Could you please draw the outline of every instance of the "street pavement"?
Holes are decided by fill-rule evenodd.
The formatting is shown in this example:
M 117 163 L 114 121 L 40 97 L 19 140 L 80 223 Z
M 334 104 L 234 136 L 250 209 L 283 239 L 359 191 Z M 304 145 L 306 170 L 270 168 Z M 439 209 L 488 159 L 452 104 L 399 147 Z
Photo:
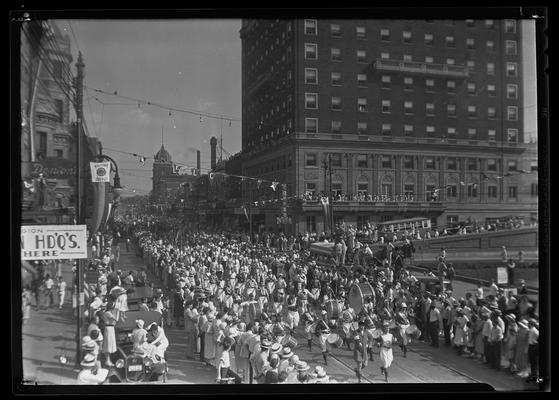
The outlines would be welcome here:
M 63 309 L 54 308 L 40 311 L 32 310 L 28 323 L 24 325 L 22 334 L 24 375 L 30 383 L 45 384 L 75 384 L 78 370 L 74 369 L 75 339 L 76 326 L 72 306 L 72 298 L 67 296 Z M 389 371 L 389 383 L 463 383 L 480 382 L 490 384 L 497 390 L 534 390 L 533 384 L 526 384 L 523 379 L 503 371 L 495 371 L 477 361 L 457 355 L 452 349 L 441 346 L 437 350 L 422 342 L 414 342 L 409 348 L 405 359 L 398 346 L 394 346 L 394 361 Z M 168 362 L 169 368 L 167 382 L 171 384 L 215 384 L 216 372 L 214 368 L 197 360 L 188 360 L 185 356 L 186 337 L 183 328 L 174 327 L 165 327 L 165 331 L 170 343 L 168 350 Z M 337 383 L 357 383 L 354 369 L 353 352 L 345 348 L 331 348 L 328 365 L 325 367 L 320 348 L 315 337 L 311 352 L 308 351 L 307 342 L 303 332 L 303 327 L 298 327 L 296 334 L 299 345 L 294 351 L 302 360 L 307 361 L 312 368 L 317 365 L 324 366 L 330 378 Z M 384 377 L 380 372 L 380 357 L 376 348 L 373 360 L 363 371 L 362 383 L 385 383 Z M 122 244 L 119 268 L 123 270 L 147 270 L 142 261 L 132 249 L 128 253 Z M 474 285 L 455 281 L 454 287 L 456 296 L 462 297 L 466 291 L 475 290 Z M 62 265 L 62 272 L 67 282 L 71 282 L 71 265 Z M 58 357 L 64 354 L 68 360 L 65 365 L 60 364 Z

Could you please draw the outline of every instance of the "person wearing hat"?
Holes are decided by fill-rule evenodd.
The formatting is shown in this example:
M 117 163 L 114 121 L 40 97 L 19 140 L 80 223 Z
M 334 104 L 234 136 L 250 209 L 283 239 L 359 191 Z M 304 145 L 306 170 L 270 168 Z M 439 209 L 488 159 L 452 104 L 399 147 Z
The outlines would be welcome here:
M 452 322 L 451 318 L 453 311 L 451 304 L 451 299 L 447 298 L 443 300 L 443 307 L 441 311 L 441 316 L 443 324 L 443 330 L 445 345 L 447 347 L 451 345 L 451 336 Z
M 524 378 L 527 378 L 529 375 L 528 366 L 529 368 L 528 359 L 529 337 L 529 332 L 530 330 L 528 322 L 525 318 L 521 318 L 518 322 L 518 326 L 519 328 L 517 338 L 517 345 L 515 355 L 515 359 L 514 363 L 518 371 L 517 376 Z
M 288 297 L 287 306 L 287 314 L 285 318 L 285 325 L 289 330 L 291 335 L 295 334 L 295 329 L 299 326 L 300 317 L 299 312 L 297 306 L 297 298 L 294 294 Z
M 518 332 L 519 328 L 516 321 L 516 317 L 514 313 L 506 313 L 505 318 L 507 323 L 504 337 L 503 342 L 503 347 L 502 352 L 505 358 L 509 363 L 509 370 L 512 374 L 518 372 L 518 370 L 514 363 L 515 359 L 515 353 L 517 345 Z
M 265 373 L 265 377 L 264 384 L 275 384 L 279 382 L 279 373 L 278 369 L 280 361 L 280 359 L 277 353 L 273 353 L 270 355 L 269 366 Z
M 286 371 L 289 366 L 290 361 L 291 357 L 293 357 L 294 354 L 289 346 L 285 346 L 279 355 L 280 357 L 280 363 L 278 369 L 278 373 L 281 373 L 282 371 Z
M 531 317 L 528 321 L 529 332 L 528 333 L 528 358 L 530 366 L 530 375 L 526 381 L 527 382 L 536 381 L 539 376 L 538 364 L 539 350 L 539 325 L 537 320 Z
M 431 339 L 431 346 L 437 348 L 439 347 L 439 331 L 442 324 L 441 321 L 442 320 L 440 311 L 436 307 L 434 302 L 430 302 L 430 309 L 428 315 L 429 331 L 430 329 L 429 335 Z
M 457 354 L 460 355 L 463 353 L 464 348 L 467 344 L 467 333 L 469 329 L 468 324 L 469 320 L 467 316 L 466 317 L 463 310 L 460 306 L 456 311 L 456 316 L 453 323 L 455 325 L 455 329 L 454 344 L 457 349 Z
M 304 361 L 300 361 L 296 364 L 297 378 L 297 382 L 302 384 L 306 384 L 311 383 L 311 378 L 308 373 L 310 366 Z
M 396 313 L 394 318 L 400 334 L 402 340 L 402 344 L 400 346 L 403 352 L 404 359 L 407 354 L 407 345 L 411 342 L 411 338 L 409 336 L 406 332 L 406 329 L 410 327 L 410 322 L 408 318 L 407 311 L 407 305 L 404 301 L 400 305 L 400 310 Z
M 393 360 L 392 344 L 396 341 L 394 337 L 389 330 L 390 321 L 384 320 L 382 328 L 382 333 L 377 340 L 378 340 L 378 345 L 380 348 L 380 357 L 382 364 L 380 368 L 382 373 L 385 375 L 385 381 L 388 382 L 388 369 L 391 365 Z
M 132 332 L 133 351 L 138 351 L 143 352 L 143 346 L 147 339 L 147 330 L 144 329 L 145 322 L 141 319 L 135 321 L 136 327 Z
M 109 370 L 104 368 L 99 368 L 96 363 L 96 358 L 91 352 L 87 352 L 84 356 L 80 364 L 83 369 L 78 373 L 77 380 L 77 384 L 86 384 L 90 385 L 101 384 L 106 380 Z
M 114 327 L 117 321 L 117 312 L 114 307 L 114 303 L 108 303 L 106 311 L 102 313 L 102 318 L 104 322 L 104 332 L 103 334 L 104 338 L 102 351 L 105 355 L 106 359 L 105 364 L 106 366 L 110 367 L 114 365 L 111 360 L 110 356 L 117 351 L 116 336 Z
M 252 365 L 254 373 L 254 379 L 256 379 L 257 383 L 261 384 L 265 383 L 265 375 L 266 371 L 269 367 L 269 362 L 270 350 L 272 346 L 271 341 L 266 338 L 260 339 L 260 350 L 252 359 Z
M 489 350 L 491 354 L 491 361 L 489 365 L 492 369 L 500 370 L 501 366 L 501 348 L 503 337 L 504 332 L 501 325 L 497 319 L 498 317 L 496 313 L 493 313 L 492 320 L 492 327 L 489 338 Z
M 343 304 L 343 308 L 340 314 L 339 318 L 339 322 L 341 323 L 343 334 L 343 340 L 349 350 L 351 350 L 351 344 L 352 340 L 351 329 L 352 323 L 356 318 L 356 314 L 354 310 L 349 303 L 349 299 L 346 299 Z
M 354 369 L 359 383 L 361 383 L 361 370 L 365 368 L 368 364 L 367 353 L 367 339 L 365 329 L 365 325 L 364 321 L 360 320 L 358 324 L 358 329 L 353 332 L 353 344 L 354 342 L 353 353 L 354 360 L 356 363 L 356 368 Z
M 328 354 L 327 339 L 330 333 L 330 329 L 328 325 L 328 314 L 326 310 L 322 310 L 320 318 L 317 322 L 315 328 L 315 333 L 318 337 L 321 348 L 322 353 L 324 360 L 326 366 L 327 364 L 327 356 Z
M 318 365 L 318 366 L 315 367 L 313 376 L 314 378 L 314 382 L 312 383 L 329 383 L 330 379 L 327 374 L 323 367 L 322 367 Z

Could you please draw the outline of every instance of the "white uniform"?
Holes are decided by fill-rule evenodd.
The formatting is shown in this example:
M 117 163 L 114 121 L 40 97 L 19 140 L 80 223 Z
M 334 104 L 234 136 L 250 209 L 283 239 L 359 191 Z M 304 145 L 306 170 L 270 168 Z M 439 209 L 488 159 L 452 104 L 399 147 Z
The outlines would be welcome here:
M 391 333 L 381 334 L 381 340 L 380 357 L 384 368 L 389 368 L 393 360 L 393 356 L 392 345 L 394 338 Z

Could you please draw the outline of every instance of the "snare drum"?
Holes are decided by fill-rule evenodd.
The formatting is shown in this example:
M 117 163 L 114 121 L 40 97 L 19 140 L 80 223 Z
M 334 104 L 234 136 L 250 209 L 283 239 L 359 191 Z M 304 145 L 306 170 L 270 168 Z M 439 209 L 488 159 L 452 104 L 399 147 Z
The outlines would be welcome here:
M 280 342 L 282 346 L 291 348 L 293 350 L 297 347 L 298 343 L 298 342 L 293 336 L 289 335 L 285 335 L 281 341 L 282 342 Z
M 359 329 L 359 323 L 356 321 L 355 321 L 351 323 L 351 330 L 356 331 Z
M 328 318 L 332 320 L 332 319 L 336 319 L 337 320 L 342 311 L 342 305 L 336 300 L 329 300 L 326 304 L 326 310 L 328 314 Z
M 419 328 L 415 325 L 410 325 L 405 331 L 407 335 L 413 336 L 413 335 L 418 329 Z
M 336 348 L 338 348 L 342 346 L 343 344 L 343 340 L 339 335 L 335 333 L 331 333 L 327 338 L 327 342 L 332 346 Z

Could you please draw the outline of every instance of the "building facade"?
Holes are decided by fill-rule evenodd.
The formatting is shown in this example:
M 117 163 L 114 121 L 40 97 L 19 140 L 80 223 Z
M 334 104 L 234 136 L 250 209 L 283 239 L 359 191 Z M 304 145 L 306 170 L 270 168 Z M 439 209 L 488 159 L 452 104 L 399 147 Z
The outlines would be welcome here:
M 243 170 L 246 175 L 287 183 L 287 197 L 328 191 L 345 201 L 334 202 L 334 219 L 357 225 L 369 222 L 427 215 L 440 227 L 469 217 L 480 221 L 501 216 L 517 215 L 529 218 L 537 215 L 537 143 L 527 143 L 523 129 L 522 22 L 514 20 L 303 20 L 244 20 L 240 33 L 242 41 L 242 134 Z M 306 199 L 290 208 L 295 222 L 288 228 L 293 232 L 324 229 L 320 203 Z M 262 211 L 267 224 L 273 225 L 278 208 Z
M 184 201 L 185 191 L 190 190 L 190 186 L 195 182 L 195 175 L 179 174 L 180 169 L 172 162 L 172 158 L 169 152 L 165 149 L 163 143 L 161 147 L 154 157 L 153 170 L 152 182 L 153 180 L 151 199 L 153 203 L 165 206 L 172 206 L 179 202 L 182 197 Z
M 23 196 L 22 203 L 24 222 L 73 222 L 68 207 L 75 207 L 77 128 L 75 120 L 70 114 L 73 106 L 75 88 L 72 67 L 71 41 L 68 35 L 63 34 L 55 22 L 45 20 L 25 22 L 21 30 L 21 67 L 20 71 L 21 125 L 21 176 L 23 183 Z M 91 161 L 99 152 L 99 143 L 97 139 L 87 137 L 84 133 L 85 158 Z M 91 207 L 91 188 L 88 188 L 88 207 L 85 212 Z

